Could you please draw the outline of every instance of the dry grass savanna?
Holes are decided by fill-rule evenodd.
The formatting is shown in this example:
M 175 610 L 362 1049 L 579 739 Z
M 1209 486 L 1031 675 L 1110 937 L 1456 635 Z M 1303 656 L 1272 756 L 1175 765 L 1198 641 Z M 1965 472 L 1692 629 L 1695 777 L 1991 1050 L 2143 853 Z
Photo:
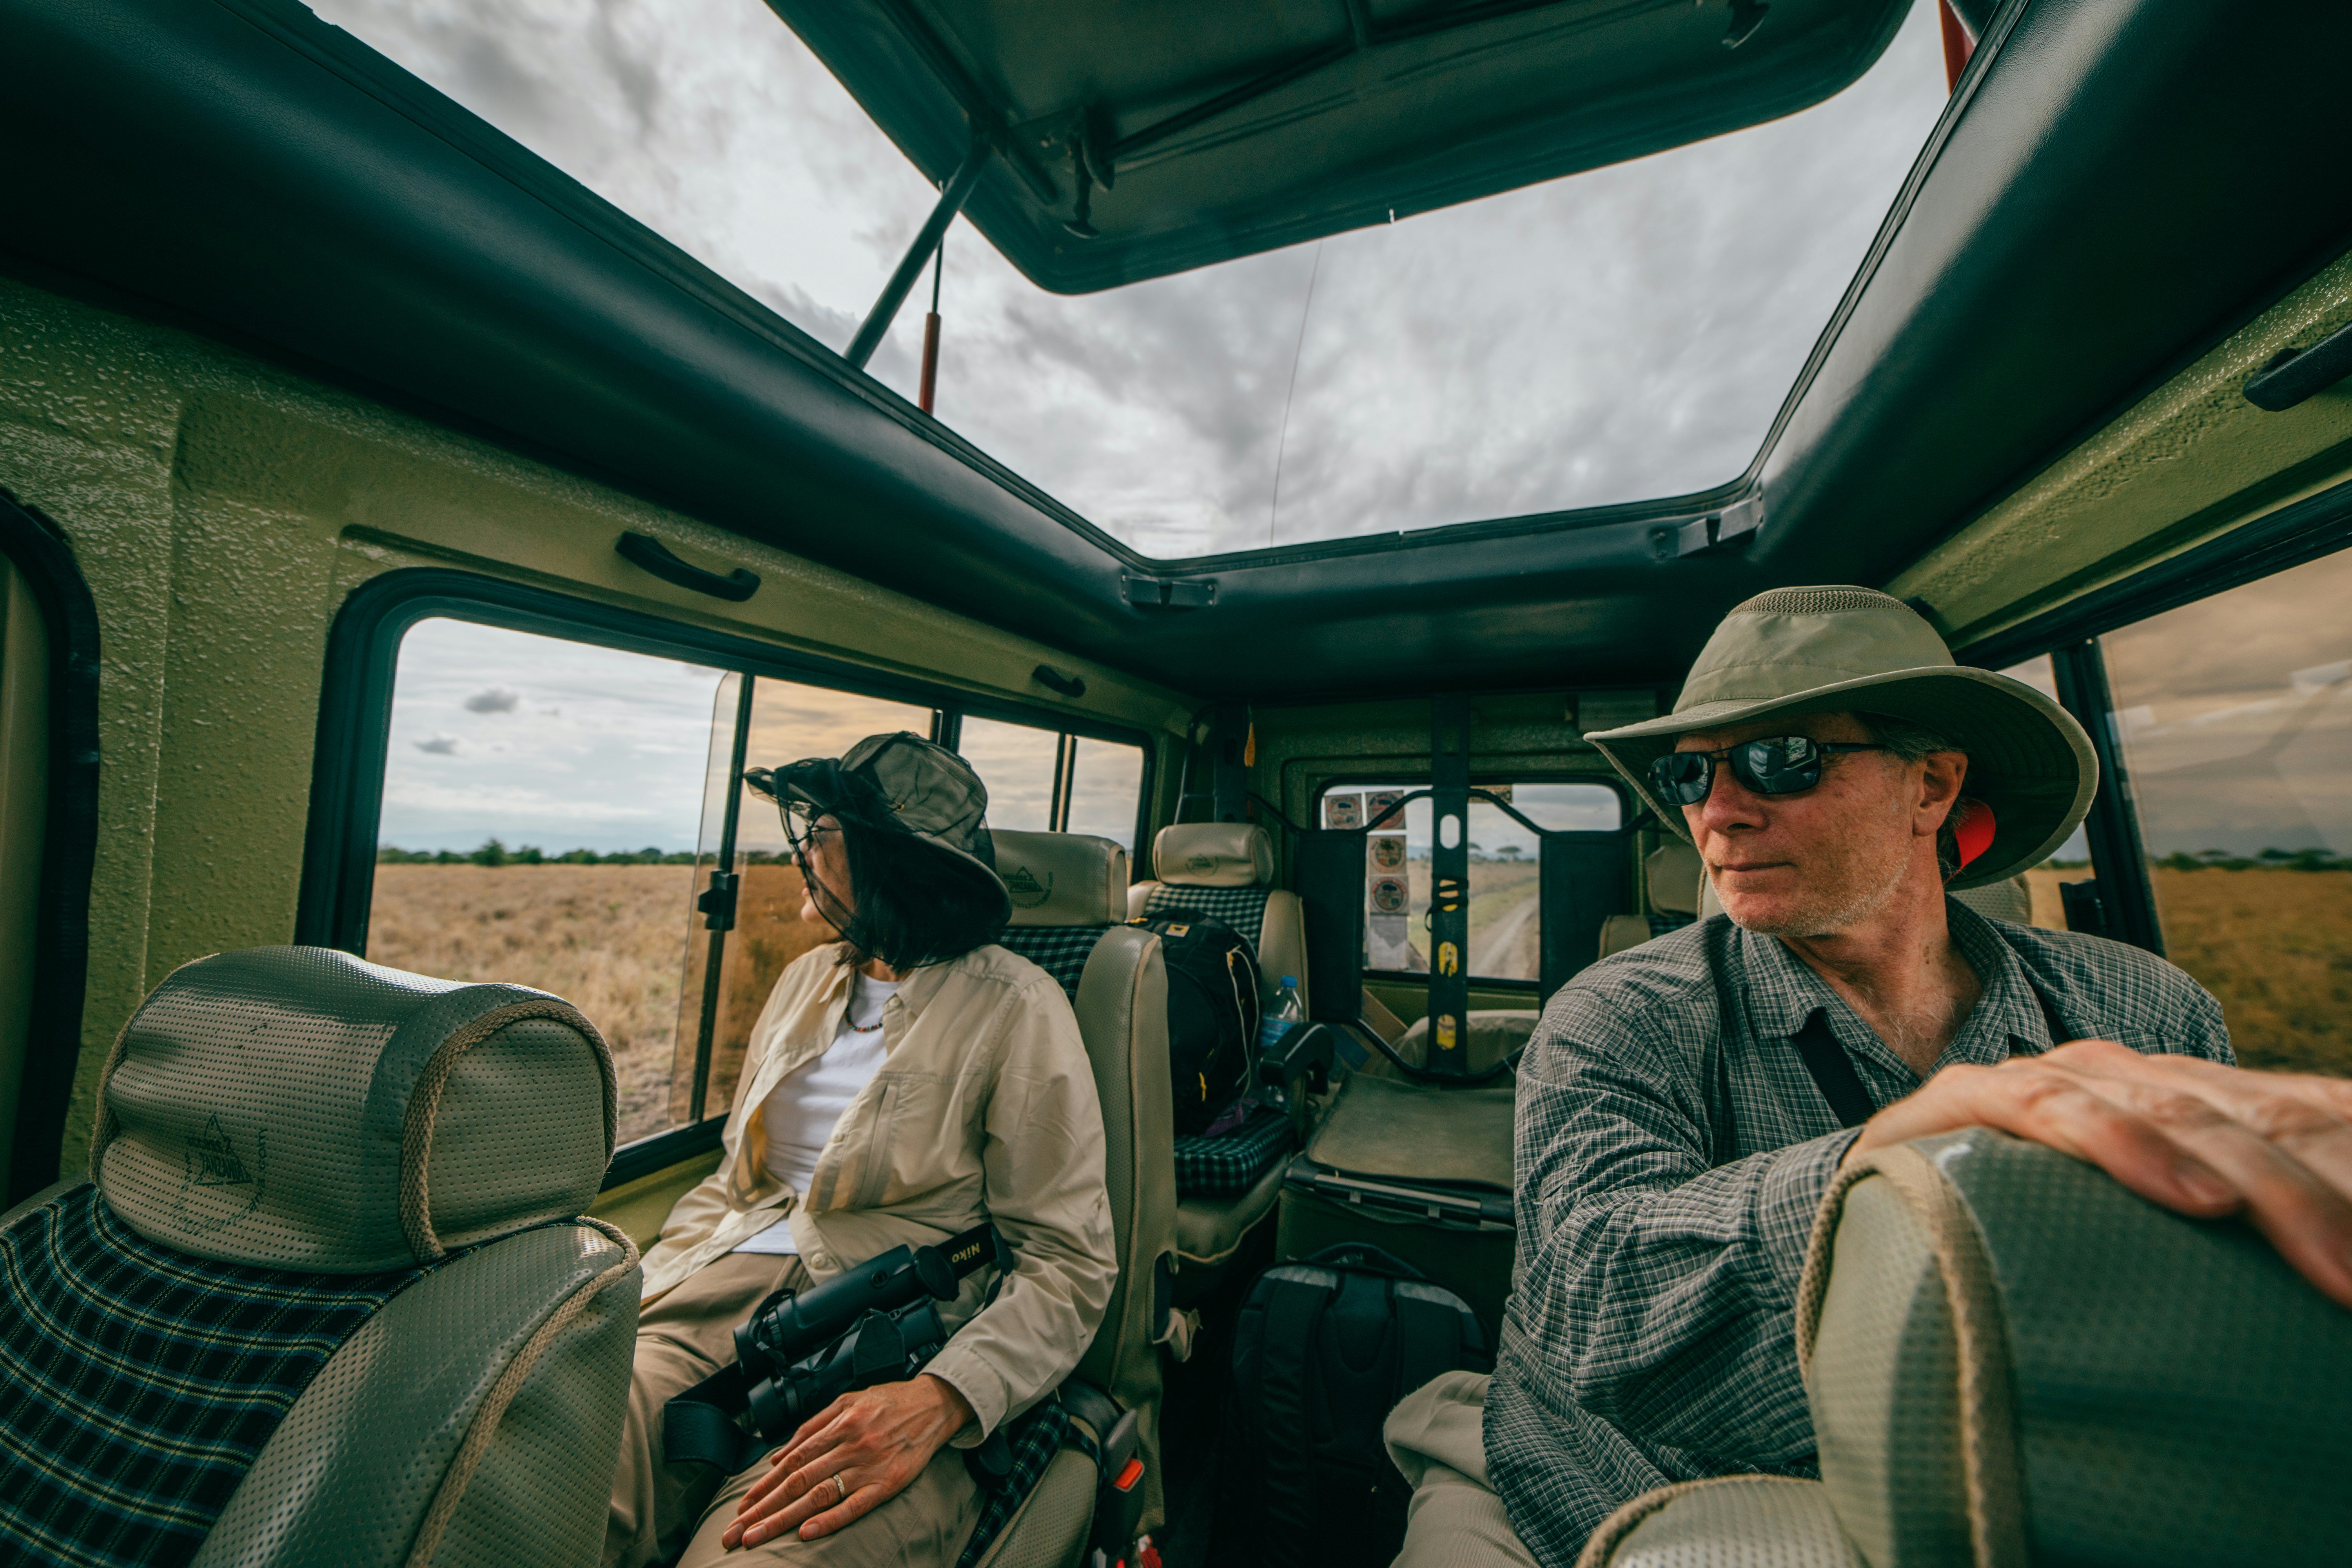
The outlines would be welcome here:
M 367 957 L 377 963 L 448 980 L 520 983 L 572 1001 L 603 1032 L 614 1054 L 618 1079 L 621 1137 L 624 1142 L 662 1130 L 668 1123 L 670 1086 L 695 868 L 689 866 L 379 865 L 375 870 Z
M 2246 1067 L 2352 1076 L 2352 871 L 2209 868 L 2186 870 L 2160 865 L 2151 868 L 2168 957 L 2220 999 L 2239 1059 Z M 2036 923 L 2063 928 L 2057 908 L 2057 882 L 2087 878 L 2087 868 L 2060 873 L 2044 868 L 2030 873 Z
M 368 956 L 373 962 L 450 980 L 510 982 L 546 990 L 573 1003 L 604 1032 L 616 1062 L 622 1142 L 644 1137 L 686 1120 L 709 935 L 691 911 L 693 897 L 707 884 L 708 865 L 408 865 L 377 866 Z M 800 921 L 800 878 L 790 866 L 749 866 L 740 896 L 738 929 L 726 941 L 705 1114 L 721 1114 L 730 1105 L 751 1026 L 782 967 L 822 940 L 823 931 Z

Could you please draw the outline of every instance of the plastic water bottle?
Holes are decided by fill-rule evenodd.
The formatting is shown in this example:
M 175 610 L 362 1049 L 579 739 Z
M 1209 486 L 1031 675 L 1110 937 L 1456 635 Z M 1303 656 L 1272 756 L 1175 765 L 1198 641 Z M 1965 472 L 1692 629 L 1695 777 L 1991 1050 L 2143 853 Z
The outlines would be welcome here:
M 1292 1026 L 1306 1021 L 1306 1013 L 1295 976 L 1281 977 L 1280 985 L 1275 999 L 1265 1010 L 1258 1038 L 1258 1051 L 1261 1056 L 1274 1047 Z

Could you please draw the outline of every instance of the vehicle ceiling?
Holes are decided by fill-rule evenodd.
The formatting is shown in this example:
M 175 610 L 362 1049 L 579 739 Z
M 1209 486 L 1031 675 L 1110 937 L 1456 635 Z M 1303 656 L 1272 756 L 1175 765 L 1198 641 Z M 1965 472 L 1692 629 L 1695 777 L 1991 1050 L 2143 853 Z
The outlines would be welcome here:
M 16 89 L 0 102 L 0 164 L 12 172 L 5 248 L 37 280 L 86 279 L 209 330 L 412 404 L 728 528 L 1191 693 L 1265 698 L 1674 682 L 1722 608 L 1761 587 L 1804 581 L 1881 582 L 2346 245 L 2352 165 L 2341 157 L 2334 66 L 2352 45 L 2352 10 L 2310 2 L 2247 7 L 2213 0 L 2033 0 L 1999 11 L 1922 163 L 1748 476 L 1702 496 L 1181 563 L 1175 576 L 1215 579 L 1214 603 L 1194 610 L 1136 606 L 1122 578 L 1163 574 L 502 135 L 287 0 L 17 0 L 0 17 Z M 1761 531 L 1706 550 L 1688 523 L 1760 495 Z

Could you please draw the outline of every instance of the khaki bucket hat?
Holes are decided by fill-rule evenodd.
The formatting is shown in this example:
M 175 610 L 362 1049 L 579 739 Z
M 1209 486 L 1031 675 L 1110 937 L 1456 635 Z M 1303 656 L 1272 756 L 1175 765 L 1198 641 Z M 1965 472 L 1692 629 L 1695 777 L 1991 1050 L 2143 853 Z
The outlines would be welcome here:
M 743 773 L 745 784 L 788 814 L 798 809 L 914 837 L 943 855 L 951 865 L 980 879 L 1003 900 L 1003 919 L 1011 915 L 1010 897 L 995 867 L 993 840 L 986 825 L 987 790 L 978 775 L 960 754 L 909 731 L 866 736 L 837 759 L 808 758 L 774 770 L 752 767 Z
M 2065 841 L 2087 813 L 2099 779 L 2089 738 L 2076 721 L 2044 694 L 2010 677 L 1958 665 L 1933 626 L 1901 601 L 1867 587 L 1832 586 L 1775 589 L 1737 605 L 1707 640 L 1669 715 L 1588 736 L 1674 833 L 1690 838 L 1680 807 L 1659 800 L 1652 792 L 1647 768 L 1684 733 L 1814 713 L 1850 710 L 1903 719 L 1933 729 L 1970 757 L 1964 793 L 1990 805 L 1997 827 L 1990 847 L 1947 886 L 1954 890 L 2001 881 L 2039 863 Z

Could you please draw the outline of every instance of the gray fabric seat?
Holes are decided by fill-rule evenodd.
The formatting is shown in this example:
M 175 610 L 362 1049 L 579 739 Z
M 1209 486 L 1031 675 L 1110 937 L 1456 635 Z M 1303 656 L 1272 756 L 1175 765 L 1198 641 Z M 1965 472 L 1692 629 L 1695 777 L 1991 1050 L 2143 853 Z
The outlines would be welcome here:
M 1015 895 L 1013 923 L 1001 941 L 1056 975 L 1068 989 L 1094 1071 L 1107 1134 L 1107 1179 L 1120 1272 L 1104 1319 L 1074 1373 L 1138 1414 L 1147 1489 L 1143 1529 L 1157 1528 L 1164 1517 L 1157 1424 L 1162 1383 L 1160 1345 L 1183 1326 L 1167 1301 L 1164 1282 L 1175 1252 L 1172 1103 L 1168 1065 L 1166 973 L 1156 935 L 1125 924 L 1129 876 L 1126 851 L 1111 840 L 1085 836 L 1000 830 L 993 833 L 998 868 Z M 1076 1449 L 1058 1454 L 1022 1510 L 982 1561 L 994 1565 L 1076 1563 L 1096 1505 L 1094 1466 Z
M 1795 1334 L 1820 1447 L 1821 1482 L 1723 1480 L 1662 1489 L 1620 1510 L 1586 1546 L 1584 1567 L 1848 1568 L 2001 1568 L 2032 1561 L 2123 1564 L 2264 1564 L 2338 1561 L 2352 1532 L 2352 1439 L 2342 1415 L 2352 1397 L 2352 1317 L 2296 1276 L 2248 1226 L 2188 1220 L 2141 1201 L 2087 1163 L 1992 1131 L 1971 1130 L 1881 1152 L 1844 1176 L 1822 1208 L 1799 1295 Z
M 613 1064 L 594 1027 L 562 1000 L 515 985 L 460 985 L 382 968 L 331 950 L 281 947 L 224 953 L 180 968 L 149 996 L 114 1047 L 101 1076 L 91 1170 L 105 1213 L 160 1254 L 205 1260 L 215 1281 L 294 1279 L 328 1291 L 336 1279 L 422 1269 L 326 1355 L 255 1454 L 194 1554 L 197 1564 L 482 1564 L 592 1561 L 598 1548 L 631 1366 L 638 1294 L 637 1252 L 624 1235 L 579 1215 L 593 1200 L 612 1150 L 615 1118 Z

